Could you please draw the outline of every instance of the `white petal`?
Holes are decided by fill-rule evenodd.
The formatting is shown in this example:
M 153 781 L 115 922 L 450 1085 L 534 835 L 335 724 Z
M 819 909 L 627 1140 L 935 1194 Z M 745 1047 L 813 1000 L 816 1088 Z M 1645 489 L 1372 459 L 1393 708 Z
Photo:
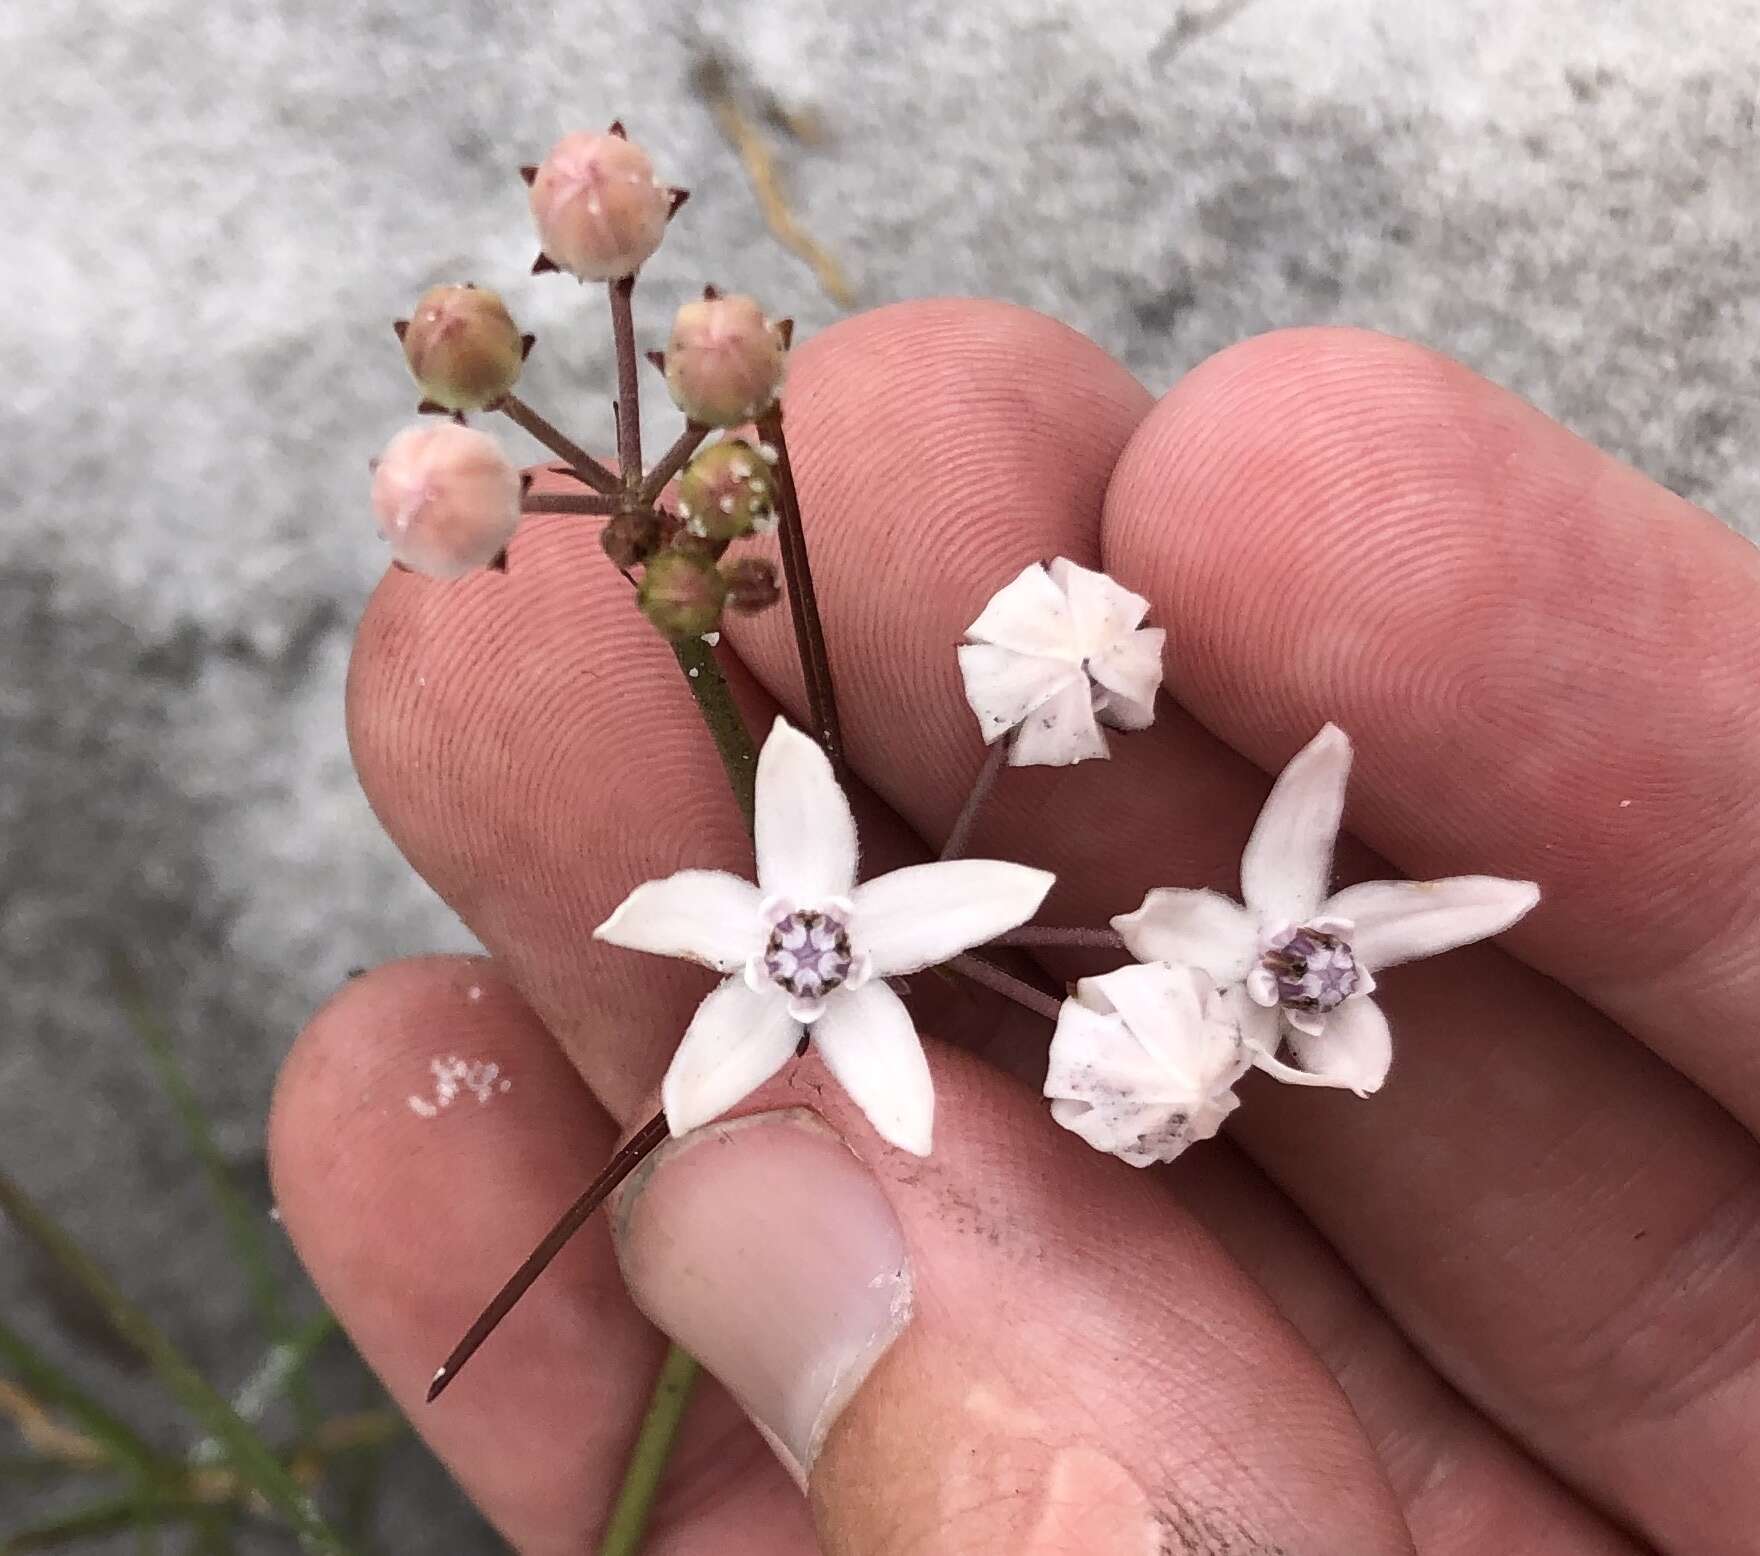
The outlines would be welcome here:
M 1068 765 L 1107 756 L 1107 745 L 1094 716 L 1089 680 L 1083 674 L 1028 716 L 1019 727 L 1008 757 L 1011 766 Z
M 1156 696 L 1163 678 L 1163 652 L 1166 634 L 1162 628 L 1137 630 L 1111 648 L 1091 658 L 1087 664 L 1088 674 L 1111 695 L 1101 715 L 1102 721 L 1120 729 L 1144 729 L 1153 722 Z
M 840 991 L 829 999 L 825 1012 L 812 1028 L 813 1040 L 831 1073 L 864 1113 L 882 1140 L 921 1157 L 931 1154 L 934 1103 L 933 1085 L 925 1056 L 906 1006 L 885 982 L 876 980 L 855 991 Z
M 1233 1083 L 1243 1068 L 1238 1033 L 1230 1022 L 1214 1018 L 1205 1001 L 1211 986 L 1208 977 L 1190 967 L 1153 963 L 1129 965 L 1082 982 L 1104 996 L 1123 1020 L 1133 1038 L 1155 1059 L 1166 1079 L 1144 1100 L 1196 1100 Z
M 1534 883 L 1479 876 L 1463 876 L 1423 882 L 1369 882 L 1346 888 L 1326 903 L 1326 912 L 1354 921 L 1349 938 L 1355 957 L 1367 967 L 1383 968 L 1433 955 L 1502 933 L 1534 907 L 1540 892 Z
M 894 871 L 858 885 L 852 895 L 853 911 L 849 926 L 852 949 L 870 958 L 873 972 L 882 977 L 897 976 L 939 963 L 1025 922 L 1035 914 L 1056 877 L 1049 872 L 1003 861 L 963 859 L 927 863 Z
M 1066 596 L 1075 645 L 1082 659 L 1105 652 L 1137 627 L 1147 613 L 1150 603 L 1103 573 L 1080 566 L 1065 558 L 1056 558 L 1047 568 L 1051 579 Z
M 1173 1161 L 1195 1142 L 1212 1137 L 1239 1100 L 1229 1091 L 1192 1111 L 1167 1107 L 1099 1107 L 1076 1099 L 1052 1099 L 1050 1110 L 1053 1120 L 1097 1149 L 1138 1168 Z
M 1178 888 L 1158 888 L 1150 891 L 1137 911 L 1110 920 L 1132 954 L 1143 962 L 1186 963 L 1207 973 L 1218 984 L 1234 983 L 1245 977 L 1259 953 L 1254 917 L 1238 904 L 1214 891 Z
M 779 717 L 760 754 L 756 777 L 755 810 L 755 841 L 758 881 L 765 895 L 788 896 L 803 908 L 816 907 L 829 897 L 849 894 L 856 878 L 857 840 L 853 814 L 824 753 L 814 741 Z
M 983 738 L 988 745 L 1065 688 L 1084 679 L 1080 668 L 1061 660 L 1025 655 L 1016 651 L 985 644 L 966 644 L 957 649 L 966 698 L 978 720 Z
M 756 887 L 726 872 L 688 870 L 638 886 L 594 932 L 594 937 L 622 947 L 697 961 L 724 973 L 735 971 L 763 945 L 766 932 L 759 915 L 760 893 Z
M 1350 739 L 1336 725 L 1328 724 L 1286 767 L 1272 788 L 1242 857 L 1243 901 L 1263 920 L 1286 920 L 1300 925 L 1315 913 L 1326 896 L 1352 755 Z
M 1254 1063 L 1280 1079 L 1299 1084 L 1350 1089 L 1364 1097 L 1381 1088 L 1391 1064 L 1391 1038 L 1387 1020 L 1377 1004 L 1367 996 L 1353 996 L 1326 1016 L 1322 1033 L 1316 1037 L 1292 1029 L 1288 1033 L 1289 1045 L 1301 1068 L 1295 1070 L 1267 1056 L 1255 1056 Z
M 1024 654 L 1059 658 L 1074 664 L 1082 658 L 1075 645 L 1068 601 L 1041 565 L 1034 562 L 990 598 L 980 616 L 967 628 L 967 637 Z
M 788 1012 L 786 995 L 774 985 L 755 993 L 739 978 L 729 978 L 712 991 L 699 1006 L 662 1081 L 662 1099 L 671 1132 L 678 1136 L 717 1117 L 773 1076 L 795 1051 L 801 1028 Z
M 1071 1098 L 1098 1106 L 1155 1105 L 1188 1107 L 1195 1100 L 1190 1089 L 1167 1071 L 1156 1056 L 1138 1040 L 1119 1014 L 1097 1012 L 1075 998 L 1063 1001 L 1048 1056 L 1048 1067 L 1043 1089 L 1045 1096 Z

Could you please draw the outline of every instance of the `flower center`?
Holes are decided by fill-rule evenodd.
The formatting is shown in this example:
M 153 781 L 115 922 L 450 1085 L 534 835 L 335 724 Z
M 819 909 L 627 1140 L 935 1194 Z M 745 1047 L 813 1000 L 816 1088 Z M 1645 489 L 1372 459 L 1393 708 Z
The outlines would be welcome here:
M 1307 925 L 1279 934 L 1264 954 L 1260 963 L 1274 979 L 1278 1002 L 1289 1009 L 1328 1013 L 1361 988 L 1363 975 L 1349 943 L 1336 935 Z
M 808 910 L 791 913 L 774 924 L 763 958 L 763 969 L 774 983 L 798 998 L 813 1000 L 842 985 L 850 976 L 853 959 L 846 924 L 829 912 Z

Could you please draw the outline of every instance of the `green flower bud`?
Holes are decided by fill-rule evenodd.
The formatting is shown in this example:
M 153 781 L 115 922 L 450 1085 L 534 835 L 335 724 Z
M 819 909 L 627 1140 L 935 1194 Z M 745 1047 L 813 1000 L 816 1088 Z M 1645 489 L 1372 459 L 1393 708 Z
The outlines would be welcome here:
M 775 526 L 775 488 L 770 466 L 748 442 L 729 438 L 705 448 L 690 461 L 680 478 L 678 488 L 678 511 L 689 532 L 700 537 L 725 542 L 756 532 L 766 533 Z
M 719 628 L 727 586 L 712 561 L 686 552 L 667 551 L 656 554 L 646 565 L 638 590 L 638 605 L 663 635 L 678 640 L 700 637 Z

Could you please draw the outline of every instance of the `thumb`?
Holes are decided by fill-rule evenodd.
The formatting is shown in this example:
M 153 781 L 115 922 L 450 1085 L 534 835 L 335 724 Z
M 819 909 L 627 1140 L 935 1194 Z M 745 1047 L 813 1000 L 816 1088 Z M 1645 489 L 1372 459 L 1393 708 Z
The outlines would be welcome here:
M 827 1556 L 1154 1556 L 1167 1551 L 1262 1556 L 1293 1548 L 1315 1556 L 1405 1556 L 1410 1538 L 1353 1415 L 1330 1377 L 1253 1286 L 1151 1176 L 1098 1157 L 1053 1125 L 1025 1090 L 961 1054 L 932 1052 L 939 1103 L 935 1155 L 925 1161 L 886 1148 L 812 1063 L 764 1092 L 771 1108 L 698 1131 L 664 1147 L 628 1187 L 613 1222 L 621 1264 L 637 1305 L 726 1384 L 808 1492 Z M 778 1105 L 808 1094 L 816 1110 Z

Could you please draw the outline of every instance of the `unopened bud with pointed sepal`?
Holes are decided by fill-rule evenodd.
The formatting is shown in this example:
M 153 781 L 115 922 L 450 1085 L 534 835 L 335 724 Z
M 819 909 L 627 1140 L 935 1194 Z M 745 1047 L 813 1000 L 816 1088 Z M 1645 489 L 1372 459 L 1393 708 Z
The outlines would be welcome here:
M 675 404 L 692 420 L 716 427 L 735 426 L 763 414 L 774 404 L 784 378 L 787 348 L 784 329 L 768 320 L 755 300 L 743 295 L 714 296 L 686 304 L 678 310 L 664 358 L 665 379 Z
M 678 481 L 677 510 L 691 534 L 711 540 L 730 541 L 752 533 L 766 533 L 775 527 L 775 485 L 771 467 L 747 441 L 728 438 L 707 447 L 692 458 Z
M 628 570 L 648 560 L 661 543 L 663 526 L 659 517 L 649 509 L 616 514 L 606 522 L 601 531 L 601 544 L 607 555 L 618 568 Z
M 742 614 L 755 614 L 775 606 L 782 596 L 775 565 L 763 558 L 742 558 L 722 566 L 722 573 L 726 588 L 726 607 Z
M 545 258 L 584 281 L 610 281 L 631 275 L 659 248 L 674 204 L 673 192 L 659 183 L 647 153 L 636 144 L 615 134 L 574 133 L 560 139 L 537 169 L 529 187 L 529 202 Z
M 713 561 L 693 551 L 667 550 L 653 556 L 646 566 L 638 589 L 638 603 L 651 622 L 667 637 L 682 640 L 701 636 L 719 628 L 727 587 Z
M 497 293 L 471 285 L 440 285 L 423 294 L 410 318 L 398 327 L 408 366 L 427 400 L 448 411 L 480 410 L 496 403 L 508 393 L 521 374 L 527 344 Z
M 443 580 L 456 579 L 492 563 L 502 554 L 519 524 L 522 489 L 520 475 L 493 436 L 445 420 L 408 426 L 393 437 L 373 467 L 372 504 L 380 533 L 390 545 L 394 559 L 412 571 Z

